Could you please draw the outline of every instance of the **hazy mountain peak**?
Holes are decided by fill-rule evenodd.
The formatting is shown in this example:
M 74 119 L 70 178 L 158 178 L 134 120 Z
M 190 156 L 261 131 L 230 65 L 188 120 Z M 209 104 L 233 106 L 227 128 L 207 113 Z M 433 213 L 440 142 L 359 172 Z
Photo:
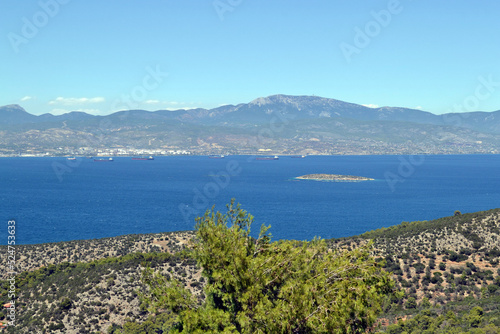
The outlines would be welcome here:
M 7 105 L 0 107 L 0 112 L 20 112 L 27 113 L 26 110 L 19 105 L 17 104 L 10 104 L 12 105 Z
M 261 106 L 272 103 L 271 102 L 270 99 L 267 97 L 260 97 L 258 98 L 253 100 L 248 104 L 253 105 Z
M 23 109 L 20 105 L 15 104 L 9 105 L 0 107 L 0 121 L 7 124 L 26 123 L 32 122 L 37 117 L 27 112 L 24 108 Z
M 276 103 L 296 105 L 300 103 L 317 103 L 334 102 L 338 102 L 338 100 L 326 98 L 315 96 L 297 96 L 291 95 L 277 94 L 266 97 L 262 97 L 255 99 L 248 104 L 251 104 L 261 106 L 263 105 Z

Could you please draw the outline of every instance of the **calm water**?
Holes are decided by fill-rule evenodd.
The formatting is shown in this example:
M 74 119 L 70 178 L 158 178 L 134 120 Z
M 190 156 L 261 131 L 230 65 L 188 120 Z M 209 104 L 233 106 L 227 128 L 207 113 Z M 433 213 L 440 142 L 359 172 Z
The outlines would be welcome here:
M 206 157 L 159 157 L 152 161 L 133 161 L 129 158 L 115 158 L 115 162 L 95 162 L 89 159 L 79 159 L 75 163 L 62 158 L 0 158 L 0 218 L 3 222 L 0 229 L 0 244 L 7 244 L 7 221 L 12 218 L 17 220 L 16 240 L 23 244 L 107 237 L 125 234 L 186 230 L 193 229 L 195 217 L 213 205 L 222 210 L 233 196 L 244 208 L 255 216 L 254 231 L 263 223 L 272 225 L 271 232 L 275 238 L 311 239 L 315 236 L 327 238 L 355 235 L 376 228 L 397 224 L 403 221 L 428 220 L 453 214 L 455 210 L 470 212 L 500 207 L 500 155 L 469 155 L 465 156 L 427 156 L 423 157 L 391 156 L 321 156 L 298 159 L 283 157 L 275 161 L 258 161 L 246 156 L 233 156 L 222 159 L 210 159 Z M 297 181 L 294 177 L 311 173 L 324 173 L 358 175 L 374 178 L 376 181 L 352 183 Z

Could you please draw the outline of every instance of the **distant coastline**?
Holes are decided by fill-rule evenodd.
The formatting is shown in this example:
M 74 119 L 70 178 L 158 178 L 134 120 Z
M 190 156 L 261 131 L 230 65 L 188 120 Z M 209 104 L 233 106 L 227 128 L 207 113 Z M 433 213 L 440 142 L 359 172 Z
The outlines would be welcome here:
M 348 175 L 326 174 L 307 174 L 309 175 L 305 175 L 297 177 L 294 179 L 305 180 L 323 181 L 344 182 L 350 182 L 367 181 L 371 181 L 375 179 L 359 176 Z
M 454 155 L 459 156 L 481 156 L 479 155 L 489 156 L 500 155 L 500 153 L 422 153 L 414 152 L 409 154 L 397 153 L 380 153 L 366 154 L 346 153 L 324 154 L 326 153 L 309 154 L 303 157 L 305 158 L 310 157 L 324 157 L 355 156 L 359 157 L 370 156 L 406 156 L 410 155 L 427 156 L 450 156 Z M 97 157 L 130 158 L 139 156 L 136 154 L 119 155 L 115 154 L 95 155 L 52 154 L 4 154 L 0 153 L 0 158 L 63 158 L 74 157 L 78 159 L 84 159 Z M 225 158 L 237 156 L 238 157 L 255 157 L 272 156 L 276 155 L 280 157 L 289 158 L 302 158 L 302 156 L 293 154 L 270 153 L 266 155 L 260 154 L 249 154 L 232 153 L 230 154 L 224 154 Z M 202 153 L 194 153 L 190 152 L 183 154 L 147 154 L 156 157 L 184 157 L 188 156 L 193 157 L 209 157 L 215 154 Z

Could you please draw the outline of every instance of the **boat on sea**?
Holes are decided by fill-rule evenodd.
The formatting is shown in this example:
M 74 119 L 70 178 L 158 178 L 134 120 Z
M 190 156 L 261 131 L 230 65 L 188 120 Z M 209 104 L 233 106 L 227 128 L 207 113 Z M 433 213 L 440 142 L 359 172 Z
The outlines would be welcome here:
M 76 157 L 68 157 L 67 160 L 74 161 L 76 160 Z
M 305 155 L 294 155 L 292 156 L 290 157 L 292 158 L 305 158 Z
M 154 157 L 152 156 L 148 156 L 150 157 L 132 157 L 132 160 L 154 160 Z
M 114 161 L 112 157 L 108 158 L 102 158 L 94 159 L 94 162 L 110 162 Z
M 277 156 L 273 156 L 275 157 L 256 157 L 256 160 L 277 160 L 280 158 Z
M 212 159 L 221 159 L 225 157 L 224 155 L 210 155 L 209 158 Z

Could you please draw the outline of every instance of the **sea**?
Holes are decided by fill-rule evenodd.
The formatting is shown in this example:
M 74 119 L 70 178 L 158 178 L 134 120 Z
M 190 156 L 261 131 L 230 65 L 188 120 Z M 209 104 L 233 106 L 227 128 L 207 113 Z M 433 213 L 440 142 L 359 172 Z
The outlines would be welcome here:
M 173 156 L 157 157 L 153 160 L 133 160 L 129 157 L 117 157 L 111 162 L 96 162 L 88 158 L 78 158 L 72 161 L 62 157 L 16 157 L 0 158 L 0 244 L 7 244 L 9 234 L 8 221 L 15 221 L 15 244 L 29 244 L 109 237 L 121 235 L 190 230 L 195 228 L 195 218 L 212 208 L 224 212 L 232 198 L 253 216 L 252 234 L 256 235 L 262 224 L 271 225 L 270 231 L 274 240 L 281 239 L 311 240 L 315 237 L 334 238 L 357 235 L 370 230 L 391 226 L 406 221 L 429 220 L 452 215 L 457 209 L 463 213 L 486 210 L 500 207 L 500 155 L 378 155 L 374 156 L 307 156 L 303 158 L 280 156 L 278 160 L 256 160 L 254 156 L 229 156 L 215 160 L 206 156 Z M 299 176 L 314 173 L 338 174 L 370 177 L 373 181 L 351 182 L 328 182 L 294 179 Z

